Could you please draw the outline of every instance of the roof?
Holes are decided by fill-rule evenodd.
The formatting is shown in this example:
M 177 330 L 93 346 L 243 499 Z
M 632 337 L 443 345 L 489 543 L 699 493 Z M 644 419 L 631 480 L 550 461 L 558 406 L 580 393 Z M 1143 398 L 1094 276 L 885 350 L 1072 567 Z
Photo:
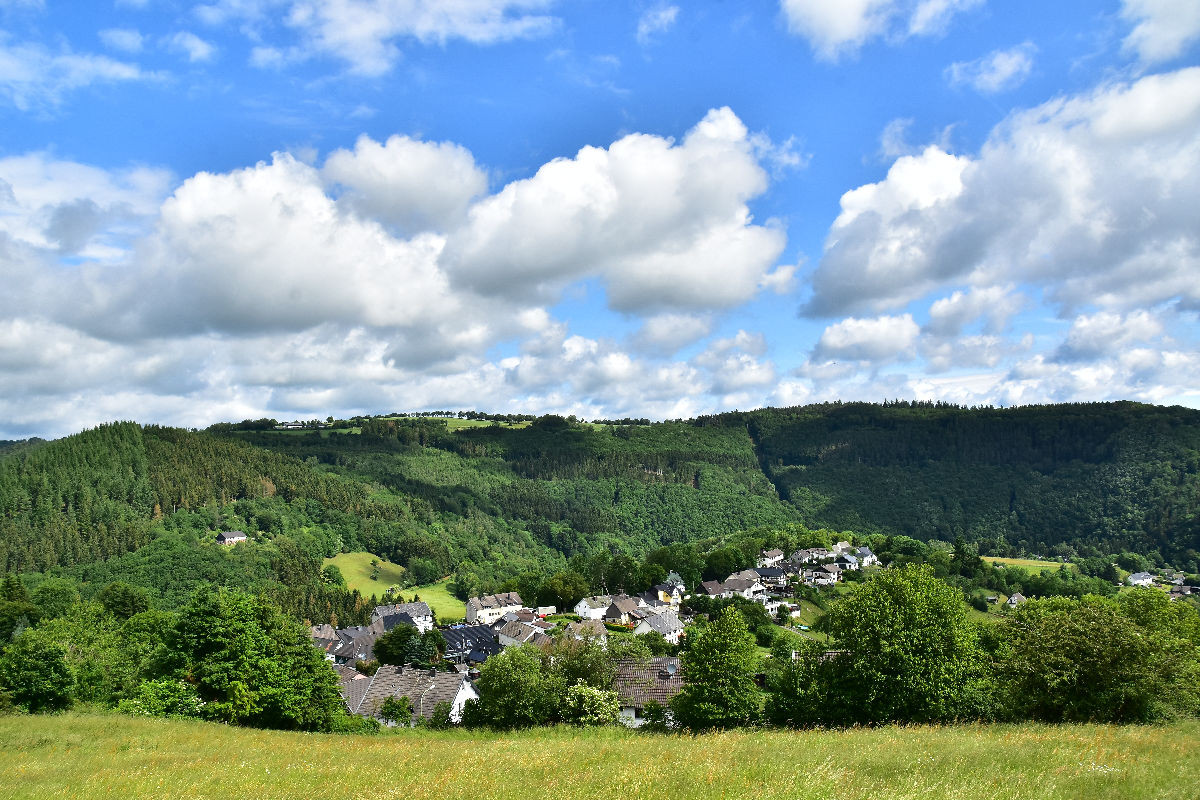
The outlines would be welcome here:
M 413 617 L 406 613 L 397 613 L 383 616 L 376 619 L 377 622 L 381 622 L 384 628 L 384 632 L 390 631 L 398 625 L 407 625 L 411 627 L 417 627 L 416 621 Z
M 218 541 L 223 541 L 244 540 L 248 538 L 246 533 L 239 531 L 227 531 L 218 533 L 216 537 Z
M 624 660 L 617 663 L 613 683 L 613 687 L 620 697 L 623 706 L 643 707 L 652 700 L 665 705 L 683 689 L 680 658 L 674 657 L 657 657 L 644 662 Z
M 701 590 L 706 594 L 712 596 L 720 595 L 724 590 L 722 583 L 716 580 L 706 581 L 701 583 Z
M 446 644 L 446 654 L 451 657 L 464 656 L 476 649 L 494 649 L 498 652 L 499 648 L 496 642 L 496 636 L 489 625 L 473 625 L 444 629 L 441 632 Z
M 310 631 L 311 638 L 325 641 L 336 640 L 339 638 L 335 629 L 330 624 L 321 624 L 311 626 Z
M 370 677 L 348 666 L 335 665 L 334 670 L 338 674 L 340 690 L 345 704 L 348 709 L 357 707 L 371 682 Z
M 585 604 L 589 607 L 595 609 L 607 609 L 611 603 L 612 599 L 610 595 L 598 595 L 583 598 L 579 603 Z
M 493 595 L 485 595 L 478 597 L 472 597 L 467 602 L 467 606 L 472 606 L 477 609 L 491 609 L 502 608 L 511 606 L 522 607 L 525 605 L 517 592 L 507 592 Z
M 647 617 L 644 621 L 652 630 L 663 635 L 664 637 L 678 632 L 683 630 L 683 625 L 677 616 L 672 611 L 664 611 L 664 612 Z
M 760 578 L 775 578 L 786 577 L 787 572 L 783 569 L 778 567 L 765 567 L 754 570 Z
M 385 665 L 378 670 L 356 706 L 350 711 L 366 716 L 377 716 L 380 707 L 386 698 L 407 696 L 412 703 L 415 714 L 430 719 L 436 705 L 441 702 L 453 703 L 465 680 L 461 673 Z
M 637 599 L 629 596 L 614 596 L 609 607 L 606 611 L 606 616 L 613 608 L 617 609 L 618 614 L 627 614 L 635 610 L 639 607 L 639 603 Z
M 785 554 L 779 549 L 772 549 L 772 550 L 763 551 L 762 555 L 766 558 L 781 558 Z
M 431 609 L 424 601 L 376 606 L 372 613 L 372 619 L 400 614 L 406 614 L 414 619 L 433 616 Z
M 753 580 L 736 578 L 731 578 L 725 582 L 724 587 L 728 590 L 736 592 L 743 592 L 751 589 L 756 585 L 761 585 L 757 580 Z
M 593 619 L 589 619 L 570 623 L 566 627 L 565 631 L 568 636 L 584 637 L 591 636 L 601 640 L 607 638 L 607 630 L 601 621 Z

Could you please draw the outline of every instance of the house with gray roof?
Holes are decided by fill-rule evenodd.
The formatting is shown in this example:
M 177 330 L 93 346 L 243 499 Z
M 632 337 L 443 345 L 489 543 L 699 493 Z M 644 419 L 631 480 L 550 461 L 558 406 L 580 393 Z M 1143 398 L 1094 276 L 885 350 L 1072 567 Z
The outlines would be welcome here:
M 520 595 L 515 592 L 508 592 L 469 598 L 466 604 L 466 623 L 471 624 L 492 624 L 507 613 L 516 611 L 525 607 Z
M 629 727 L 640 727 L 644 722 L 644 709 L 652 701 L 664 707 L 683 689 L 680 658 L 675 657 L 659 657 L 641 661 L 621 661 L 616 665 L 613 686 L 619 697 L 621 706 L 620 721 Z
M 613 598 L 609 595 L 597 595 L 583 598 L 574 608 L 574 612 L 581 617 L 585 619 L 598 620 L 602 619 L 605 612 L 611 604 Z
M 673 611 L 666 610 L 662 612 L 645 617 L 633 630 L 634 635 L 652 632 L 660 633 L 670 644 L 677 645 L 684 628 L 679 618 Z
M 468 626 L 463 625 L 442 629 L 442 634 L 446 644 L 444 659 L 456 664 L 480 664 L 492 655 L 499 653 L 501 649 L 496 634 L 489 626 L 483 625 Z
M 384 701 L 390 697 L 407 697 L 413 706 L 413 722 L 419 717 L 431 719 L 435 708 L 440 703 L 445 702 L 451 705 L 450 719 L 459 723 L 466 702 L 479 696 L 466 676 L 462 673 L 386 665 L 380 667 L 353 707 L 347 702 L 350 712 L 362 716 L 380 718 L 379 713 Z
M 434 625 L 434 616 L 429 606 L 423 601 L 376 606 L 372 613 L 372 620 L 395 615 L 406 615 L 411 619 L 411 623 L 419 632 L 424 633 L 432 629 Z

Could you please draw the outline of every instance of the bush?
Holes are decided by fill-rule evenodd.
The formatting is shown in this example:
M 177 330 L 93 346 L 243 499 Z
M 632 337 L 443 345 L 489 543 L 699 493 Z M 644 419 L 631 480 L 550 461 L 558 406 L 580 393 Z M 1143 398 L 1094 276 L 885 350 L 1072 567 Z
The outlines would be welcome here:
M 70 707 L 73 701 L 75 677 L 66 659 L 66 653 L 61 646 L 35 635 L 33 631 L 27 631 L 6 648 L 0 658 L 0 690 L 7 692 L 15 706 L 32 713 L 63 710 Z
M 201 717 L 203 703 L 195 688 L 182 680 L 166 678 L 156 680 L 145 681 L 139 686 L 137 694 L 133 697 L 122 700 L 118 703 L 118 709 L 124 713 L 139 715 L 162 717 Z
M 565 721 L 584 726 L 617 724 L 620 713 L 620 700 L 616 692 L 597 688 L 588 685 L 581 679 L 567 689 L 563 710 L 563 717 Z

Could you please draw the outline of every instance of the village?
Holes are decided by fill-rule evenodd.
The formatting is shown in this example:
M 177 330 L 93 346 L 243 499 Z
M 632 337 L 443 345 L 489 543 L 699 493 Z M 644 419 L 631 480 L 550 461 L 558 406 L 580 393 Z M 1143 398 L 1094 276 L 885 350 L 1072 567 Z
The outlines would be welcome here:
M 654 635 L 676 649 L 692 619 L 684 602 L 694 597 L 728 600 L 738 598 L 760 604 L 770 617 L 790 622 L 801 613 L 794 594 L 797 587 L 827 587 L 840 582 L 846 572 L 877 566 L 879 561 L 870 548 L 840 541 L 831 548 L 800 549 L 788 556 L 778 548 L 761 552 L 754 567 L 730 574 L 724 581 L 704 581 L 690 594 L 681 576 L 671 571 L 663 582 L 637 595 L 620 594 L 587 596 L 568 611 L 549 606 L 528 607 L 516 591 L 468 598 L 464 623 L 438 625 L 428 604 L 420 600 L 376 606 L 370 624 L 337 629 L 328 624 L 311 626 L 312 640 L 337 670 L 343 700 L 350 713 L 395 724 L 383 714 L 384 703 L 390 698 L 407 698 L 412 706 L 412 724 L 431 719 L 440 704 L 448 704 L 450 721 L 460 721 L 467 702 L 479 696 L 474 687 L 481 665 L 505 648 L 525 644 L 549 644 L 556 636 L 591 641 L 605 648 L 610 635 Z M 620 698 L 622 723 L 639 728 L 648 702 L 666 705 L 684 686 L 677 655 L 618 661 L 612 686 Z M 408 626 L 419 635 L 436 629 L 444 640 L 441 668 L 375 664 L 375 642 L 398 626 Z

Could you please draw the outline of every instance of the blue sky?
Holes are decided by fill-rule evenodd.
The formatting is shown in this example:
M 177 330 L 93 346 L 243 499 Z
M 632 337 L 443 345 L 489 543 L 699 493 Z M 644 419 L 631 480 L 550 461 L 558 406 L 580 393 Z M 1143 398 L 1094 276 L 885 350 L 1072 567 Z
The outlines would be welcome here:
M 1021 0 L 789 0 L 739 3 L 601 2 L 597 0 L 104 0 L 0 0 L 0 339 L 0 437 L 57 436 L 115 417 L 193 426 L 266 414 L 282 419 L 434 407 L 670 418 L 726 409 L 852 399 L 911 398 L 1002 405 L 1126 398 L 1199 407 L 1200 343 L 1200 6 L 1191 0 L 1038 3 Z

